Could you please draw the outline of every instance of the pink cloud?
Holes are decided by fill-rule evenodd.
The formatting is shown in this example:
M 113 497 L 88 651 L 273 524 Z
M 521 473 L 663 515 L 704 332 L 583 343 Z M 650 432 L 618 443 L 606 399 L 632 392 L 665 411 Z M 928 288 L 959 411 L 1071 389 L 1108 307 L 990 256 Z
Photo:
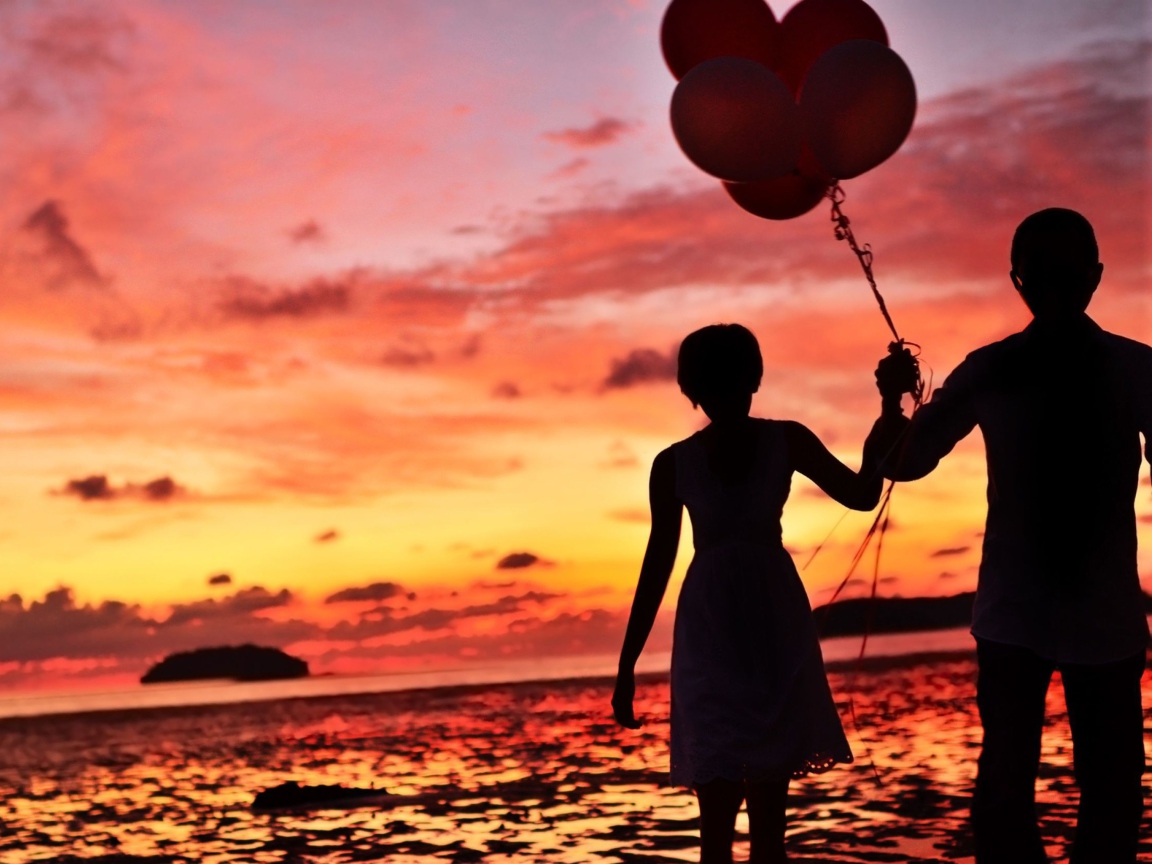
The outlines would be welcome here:
M 551 142 L 561 144 L 576 149 L 586 149 L 600 147 L 614 143 L 633 128 L 633 124 L 616 117 L 605 117 L 586 127 L 572 127 L 561 130 L 542 133 L 541 137 Z

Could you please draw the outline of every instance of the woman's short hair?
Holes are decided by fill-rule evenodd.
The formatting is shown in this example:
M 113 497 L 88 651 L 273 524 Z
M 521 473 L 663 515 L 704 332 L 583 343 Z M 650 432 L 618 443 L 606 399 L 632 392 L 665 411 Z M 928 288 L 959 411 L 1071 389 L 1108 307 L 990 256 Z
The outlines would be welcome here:
M 692 332 L 681 343 L 678 354 L 677 381 L 681 390 L 695 406 L 715 395 L 726 396 L 736 394 L 755 393 L 759 388 L 763 373 L 763 362 L 758 342 L 751 331 L 739 324 L 714 324 Z

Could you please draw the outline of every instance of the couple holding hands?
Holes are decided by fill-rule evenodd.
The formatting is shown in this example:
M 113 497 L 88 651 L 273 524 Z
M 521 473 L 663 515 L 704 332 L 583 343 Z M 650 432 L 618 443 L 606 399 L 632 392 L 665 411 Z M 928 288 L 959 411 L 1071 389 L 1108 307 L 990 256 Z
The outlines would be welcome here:
M 701 813 L 701 861 L 731 863 L 735 816 L 747 800 L 753 863 L 783 862 L 788 781 L 853 760 L 828 685 L 808 597 L 781 539 L 780 516 L 796 471 L 844 506 L 869 511 L 877 505 L 885 478 L 905 482 L 923 477 L 978 425 L 984 438 L 988 469 L 988 513 L 972 626 L 978 661 L 977 701 L 984 735 L 971 811 L 977 864 L 1038 864 L 1047 860 L 1036 822 L 1034 799 L 1047 688 L 1054 670 L 1061 671 L 1074 742 L 1074 768 L 1081 795 L 1072 864 L 1134 864 L 1143 807 L 1144 742 L 1141 685 L 1149 636 L 1137 566 L 1135 500 L 1141 465 L 1140 434 L 1152 461 L 1152 347 L 1102 330 L 1085 313 L 1104 272 L 1091 224 L 1075 211 L 1052 208 L 1023 220 L 1012 239 L 1010 278 L 1034 318 L 1022 332 L 972 352 L 912 418 L 905 417 L 900 400 L 917 385 L 916 360 L 903 348 L 882 359 L 875 374 L 883 409 L 864 445 L 860 471 L 847 468 L 802 424 L 748 416 L 764 367 L 754 334 L 737 324 L 707 326 L 683 339 L 678 358 L 679 388 L 712 422 L 656 456 L 650 476 L 651 532 L 623 645 L 612 704 L 618 723 L 633 729 L 634 667 L 653 624 L 675 560 L 684 507 L 691 518 L 695 550 L 677 605 L 671 673 L 671 784 L 694 789 Z

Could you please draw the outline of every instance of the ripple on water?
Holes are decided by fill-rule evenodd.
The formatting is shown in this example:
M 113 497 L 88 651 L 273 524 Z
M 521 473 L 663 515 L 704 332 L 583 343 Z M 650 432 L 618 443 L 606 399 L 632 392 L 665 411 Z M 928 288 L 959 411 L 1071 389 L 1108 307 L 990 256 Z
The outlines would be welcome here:
M 554 682 L 0 721 L 0 864 L 30 861 L 165 862 L 426 862 L 682 862 L 698 860 L 698 811 L 692 794 L 666 786 L 668 687 L 660 678 L 645 678 L 638 684 L 638 711 L 648 722 L 638 731 L 618 729 L 609 719 L 610 681 Z M 788 848 L 798 862 L 972 862 L 965 820 L 980 738 L 974 699 L 974 663 L 964 659 L 830 676 L 858 762 L 793 784 Z M 303 783 L 382 787 L 405 796 L 452 789 L 453 800 L 401 802 L 390 808 L 261 815 L 247 809 L 256 790 L 292 779 Z M 1059 686 L 1052 687 L 1038 802 L 1053 859 L 1064 856 L 1074 818 L 1075 794 L 1067 719 Z M 737 857 L 747 857 L 747 817 L 742 812 L 737 823 Z M 850 686 L 858 725 L 852 726 L 847 695 Z M 1145 676 L 1146 703 L 1152 707 L 1152 680 Z

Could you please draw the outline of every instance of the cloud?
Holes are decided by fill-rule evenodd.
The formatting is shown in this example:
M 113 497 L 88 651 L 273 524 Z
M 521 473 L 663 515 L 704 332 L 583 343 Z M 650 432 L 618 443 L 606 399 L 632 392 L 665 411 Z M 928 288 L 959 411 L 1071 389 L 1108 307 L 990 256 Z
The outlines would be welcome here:
M 363 602 L 368 601 L 379 602 L 392 598 L 404 592 L 402 586 L 393 582 L 376 582 L 366 586 L 345 588 L 325 598 L 325 604 L 333 604 L 347 602 Z
M 650 514 L 646 509 L 640 508 L 623 508 L 608 512 L 608 518 L 617 521 L 636 524 L 648 524 L 650 520 Z
M 524 602 L 542 603 L 562 595 L 532 591 L 519 595 L 508 595 L 487 603 L 469 605 L 459 609 L 446 609 L 432 608 L 405 615 L 397 615 L 389 607 L 379 607 L 366 613 L 356 622 L 341 622 L 329 629 L 327 638 L 338 641 L 361 641 L 413 630 L 435 631 L 447 628 L 456 621 L 463 619 L 506 615 L 522 611 Z
M 340 539 L 341 535 L 338 530 L 333 528 L 324 531 L 318 534 L 313 538 L 314 542 L 322 544 L 325 543 L 329 543 Z
M 568 162 L 551 172 L 548 176 L 551 179 L 562 180 L 569 179 L 579 174 L 591 165 L 591 161 L 583 157 L 579 157 Z
M 108 500 L 116 496 L 116 492 L 110 487 L 106 475 L 92 475 L 85 478 L 69 480 L 63 490 L 63 494 L 72 494 L 84 501 L 99 500 Z
M 45 286 L 51 290 L 60 290 L 72 287 L 103 287 L 107 281 L 97 269 L 88 251 L 73 238 L 69 230 L 69 222 L 60 203 L 55 200 L 48 200 L 26 218 L 22 227 L 24 232 L 37 241 L 38 249 L 30 255 L 41 268 Z
M 287 235 L 294 244 L 321 243 L 327 241 L 327 233 L 321 225 L 314 219 L 310 219 L 288 230 Z
M 258 321 L 280 317 L 305 318 L 327 313 L 340 313 L 346 311 L 350 304 L 351 290 L 347 283 L 317 279 L 300 288 L 275 290 L 266 285 L 245 278 L 233 278 L 228 284 L 225 296 L 218 306 L 227 317 Z
M 536 566 L 540 566 L 544 567 L 551 566 L 551 562 L 541 558 L 535 554 L 530 552 L 514 552 L 504 556 L 496 563 L 495 568 L 500 570 L 521 569 Z
M 639 460 L 636 454 L 628 444 L 621 440 L 616 440 L 609 446 L 607 459 L 600 463 L 602 467 L 611 468 L 633 468 L 639 466 Z
M 612 359 L 610 372 L 601 385 L 607 389 L 617 389 L 628 388 L 640 384 L 675 380 L 677 371 L 677 359 L 675 350 L 665 354 L 653 349 L 643 348 L 631 351 L 623 358 Z
M 155 501 L 165 501 L 183 494 L 185 490 L 170 477 L 165 476 L 148 482 L 139 487 L 127 486 L 125 492 L 130 495 L 134 490 L 138 489 L 138 494 L 148 500 Z
M 960 555 L 970 550 L 971 546 L 964 546 L 943 548 L 935 550 L 928 556 L 933 558 L 946 557 Z
M 16 594 L 0 601 L 0 661 L 33 662 L 56 658 L 116 658 L 128 662 L 155 659 L 169 652 L 199 647 L 244 642 L 280 646 L 321 635 L 321 627 L 301 620 L 274 621 L 255 614 L 266 609 L 286 605 L 292 598 L 287 590 L 273 593 L 256 586 L 220 600 L 205 600 L 175 605 L 167 618 L 155 618 L 144 613 L 139 605 L 110 600 L 97 604 L 77 605 L 71 588 L 61 587 L 48 592 L 43 599 L 26 603 Z
M 121 56 L 124 44 L 134 35 L 135 29 L 127 20 L 98 13 L 95 7 L 91 9 L 74 8 L 42 19 L 38 27 L 22 38 L 23 47 L 42 65 L 60 71 L 82 75 L 105 71 L 124 71 L 125 63 Z
M 242 616 L 261 610 L 285 606 L 292 602 L 294 595 L 286 588 L 274 593 L 260 586 L 251 586 L 222 599 L 209 599 L 174 605 L 169 616 L 164 623 L 169 626 L 197 620 L 201 621 Z
M 133 498 L 153 502 L 164 502 L 187 494 L 187 490 L 167 475 L 141 484 L 128 482 L 119 488 L 110 484 L 106 475 L 92 475 L 80 479 L 69 480 L 59 494 L 74 496 L 83 501 L 110 500 L 124 498 Z
M 220 573 L 210 576 L 208 579 L 208 584 L 213 586 L 218 585 L 229 585 L 233 582 L 231 575 L 227 573 Z
M 435 361 L 435 355 L 428 347 L 394 347 L 386 350 L 380 359 L 381 364 L 402 368 L 412 368 L 429 364 Z
M 512 400 L 520 398 L 522 393 L 518 385 L 510 381 L 500 381 L 492 388 L 492 397 L 497 399 Z
M 616 117 L 605 117 L 586 127 L 576 127 L 543 133 L 541 137 L 549 141 L 577 149 L 596 148 L 614 143 L 633 128 L 633 124 Z

